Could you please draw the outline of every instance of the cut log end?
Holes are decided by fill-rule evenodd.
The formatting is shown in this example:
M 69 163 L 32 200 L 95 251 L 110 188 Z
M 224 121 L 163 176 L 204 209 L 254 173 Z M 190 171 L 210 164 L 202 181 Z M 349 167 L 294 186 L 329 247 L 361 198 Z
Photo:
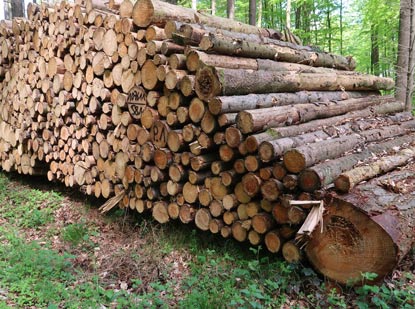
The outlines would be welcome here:
M 298 173 L 302 171 L 306 166 L 306 161 L 302 153 L 299 152 L 295 149 L 293 149 L 288 151 L 284 154 L 283 159 L 284 165 L 288 171 L 294 173 Z
M 374 273 L 379 274 L 375 281 L 382 280 L 387 274 L 391 272 L 396 265 L 397 261 L 397 251 L 392 238 L 381 227 L 365 214 L 346 202 L 339 201 L 328 206 L 328 212 L 324 218 L 323 233 L 318 227 L 313 234 L 306 248 L 306 253 L 310 261 L 314 266 L 318 270 L 324 275 L 340 283 L 344 284 L 351 283 L 356 284 L 363 283 L 362 273 Z
M 133 9 L 132 16 L 134 24 L 138 26 L 139 27 L 145 27 L 149 26 L 152 20 L 152 18 L 154 14 L 154 7 L 152 3 L 152 1 L 137 1 L 134 6 Z
M 345 175 L 339 175 L 334 182 L 336 189 L 342 192 L 349 192 L 350 188 L 351 190 L 351 186 L 350 179 Z
M 214 68 L 210 67 L 205 67 L 196 72 L 195 90 L 199 98 L 207 101 L 215 96 L 220 95 L 222 90 L 220 81 L 218 77 Z
M 304 191 L 309 192 L 313 192 L 316 190 L 320 189 L 322 185 L 321 182 L 320 177 L 312 170 L 305 170 L 299 175 L 298 184 L 300 188 Z

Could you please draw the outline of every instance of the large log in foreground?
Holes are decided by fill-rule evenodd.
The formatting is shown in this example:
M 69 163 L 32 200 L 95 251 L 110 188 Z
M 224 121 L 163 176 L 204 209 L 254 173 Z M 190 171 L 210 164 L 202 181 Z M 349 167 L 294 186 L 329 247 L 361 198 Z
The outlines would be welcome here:
M 397 264 L 413 245 L 415 238 L 415 163 L 401 170 L 383 176 L 357 186 L 349 193 L 345 195 L 334 195 L 326 200 L 327 211 L 323 219 L 323 233 L 319 227 L 311 234 L 311 238 L 306 247 L 307 256 L 315 268 L 324 275 L 342 284 L 360 284 L 364 282 L 361 274 L 369 272 L 377 274 L 376 282 L 380 281 L 395 268 Z

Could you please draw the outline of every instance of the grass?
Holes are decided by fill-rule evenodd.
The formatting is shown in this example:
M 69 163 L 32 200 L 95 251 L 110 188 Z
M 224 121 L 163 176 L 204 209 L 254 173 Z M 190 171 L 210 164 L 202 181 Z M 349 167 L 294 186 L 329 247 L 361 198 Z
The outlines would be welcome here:
M 339 291 L 329 289 L 325 281 L 307 265 L 289 264 L 260 248 L 248 248 L 231 240 L 226 240 L 175 222 L 160 227 L 150 217 L 128 214 L 123 210 L 113 210 L 108 216 L 100 216 L 97 211 L 97 201 L 89 200 L 57 186 L 0 173 L 0 308 L 172 308 L 346 308 L 352 306 L 358 308 L 386 308 L 390 307 L 411 308 L 415 305 L 413 262 L 408 258 L 409 263 L 396 273 L 394 280 L 388 279 L 380 286 L 365 285 L 358 288 L 345 287 Z M 368 278 L 373 274 L 362 274 Z

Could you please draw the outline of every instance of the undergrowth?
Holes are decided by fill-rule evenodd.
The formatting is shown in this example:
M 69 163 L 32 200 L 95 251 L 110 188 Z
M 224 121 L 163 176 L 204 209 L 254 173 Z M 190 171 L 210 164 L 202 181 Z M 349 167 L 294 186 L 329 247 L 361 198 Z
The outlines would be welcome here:
M 262 248 L 247 248 L 231 240 L 226 240 L 175 222 L 162 226 L 154 223 L 148 216 L 126 215 L 125 210 L 114 210 L 98 224 L 90 222 L 87 211 L 79 210 L 82 215 L 79 219 L 57 224 L 56 213 L 64 203 L 76 203 L 58 188 L 51 190 L 47 187 L 11 178 L 0 173 L 0 308 L 161 308 L 346 308 L 350 307 L 363 308 L 411 308 L 415 307 L 414 276 L 413 270 L 400 272 L 395 280 L 388 279 L 378 286 L 363 285 L 357 288 L 346 287 L 334 290 L 306 264 L 288 264 L 279 257 L 268 253 Z M 104 238 L 117 226 L 123 231 L 120 235 L 126 235 L 119 244 L 115 237 L 108 240 Z M 373 274 L 362 274 L 362 279 L 373 279 Z

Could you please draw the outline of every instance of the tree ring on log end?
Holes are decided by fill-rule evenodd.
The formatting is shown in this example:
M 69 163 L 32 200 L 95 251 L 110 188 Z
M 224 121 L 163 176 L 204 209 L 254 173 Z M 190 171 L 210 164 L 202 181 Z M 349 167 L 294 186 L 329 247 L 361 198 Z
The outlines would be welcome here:
M 135 5 L 132 14 L 133 23 L 139 27 L 145 27 L 149 26 L 152 20 L 154 13 L 154 7 L 152 3 L 152 1 L 137 1 Z
M 362 273 L 375 273 L 379 275 L 374 281 L 382 280 L 387 274 L 391 272 L 396 265 L 397 250 L 391 237 L 376 223 L 361 211 L 356 208 L 351 204 L 343 201 L 335 200 L 327 206 L 327 213 L 324 217 L 322 234 L 319 226 L 312 234 L 310 240 L 305 249 L 307 256 L 316 269 L 329 278 L 343 284 L 363 284 Z
M 300 152 L 295 149 L 293 149 L 286 152 L 283 157 L 283 161 L 284 165 L 289 172 L 294 173 L 298 173 L 302 171 L 306 166 L 306 161 L 304 155 Z
M 319 177 L 317 173 L 312 170 L 304 170 L 304 171 L 300 173 L 298 183 L 300 188 L 304 191 L 309 192 L 313 192 L 316 190 L 320 189 L 322 185 Z
M 216 96 L 221 94 L 222 89 L 221 88 L 221 84 L 215 68 L 211 67 L 205 67 L 197 71 L 195 80 L 195 90 L 199 98 L 207 101 L 212 98 Z
M 147 97 L 146 92 L 141 86 L 137 86 L 132 88 L 128 94 L 126 102 L 130 114 L 135 120 L 139 120 L 141 117 L 142 113 L 146 106 L 147 101 Z

